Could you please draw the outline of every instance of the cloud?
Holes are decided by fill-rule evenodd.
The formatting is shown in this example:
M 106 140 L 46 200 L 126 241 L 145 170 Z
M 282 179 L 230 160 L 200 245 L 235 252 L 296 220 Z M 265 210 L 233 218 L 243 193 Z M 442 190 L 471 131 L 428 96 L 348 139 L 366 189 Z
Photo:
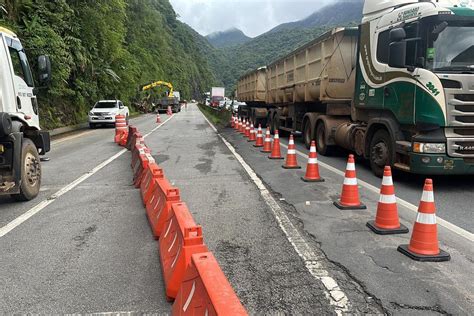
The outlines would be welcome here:
M 225 30 L 235 27 L 240 29 L 249 36 L 254 37 L 263 33 L 282 23 L 300 20 L 308 16 L 322 7 L 329 2 L 336 2 L 332 0 L 236 0 L 169 0 L 180 17 L 180 20 L 186 23 L 203 35 Z

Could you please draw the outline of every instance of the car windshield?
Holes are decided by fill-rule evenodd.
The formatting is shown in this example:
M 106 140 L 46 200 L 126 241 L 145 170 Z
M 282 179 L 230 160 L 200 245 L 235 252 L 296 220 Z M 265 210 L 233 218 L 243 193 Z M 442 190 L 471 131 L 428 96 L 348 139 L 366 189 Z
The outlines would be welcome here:
M 96 104 L 94 108 L 97 109 L 101 109 L 116 108 L 117 106 L 117 102 L 100 102 Z
M 439 35 L 433 37 L 431 43 L 427 50 L 427 66 L 435 71 L 451 71 L 474 70 L 474 29 L 473 25 L 467 26 L 448 25 Z

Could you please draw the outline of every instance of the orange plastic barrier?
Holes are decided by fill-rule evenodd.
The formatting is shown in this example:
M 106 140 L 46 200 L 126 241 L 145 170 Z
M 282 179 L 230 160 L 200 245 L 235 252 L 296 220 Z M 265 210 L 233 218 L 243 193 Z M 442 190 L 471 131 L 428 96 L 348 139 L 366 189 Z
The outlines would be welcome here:
M 120 115 L 116 115 L 115 120 L 116 120 L 115 125 L 116 129 L 115 131 L 115 135 L 114 139 L 115 143 L 119 144 L 121 139 L 122 139 L 123 135 L 128 133 L 128 129 L 127 125 L 126 118 L 124 115 L 118 114 Z
M 145 169 L 143 179 L 140 188 L 142 199 L 145 206 L 152 196 L 155 189 L 157 185 L 156 179 L 160 179 L 164 178 L 164 174 L 163 169 L 159 167 L 156 163 L 149 163 L 148 168 Z
M 141 137 L 141 135 L 138 131 L 138 130 L 135 126 L 131 126 L 130 124 L 127 140 L 126 147 L 129 150 L 133 149 L 132 148 L 132 144 L 138 135 L 139 136 Z
M 161 263 L 165 284 L 167 298 L 171 300 L 175 298 L 177 294 L 184 277 L 185 272 L 191 261 L 191 255 L 198 253 L 209 252 L 203 241 L 202 228 L 196 224 L 185 203 L 176 203 L 172 204 L 171 211 L 167 220 L 159 240 L 159 244 Z
M 206 252 L 192 255 L 191 264 L 187 270 L 173 306 L 172 315 L 176 316 L 199 315 L 207 315 L 211 316 L 218 315 L 231 315 L 235 316 L 244 315 L 248 315 L 223 272 L 222 271 L 212 253 Z
M 156 184 L 149 199 L 146 204 L 146 213 L 155 239 L 159 238 L 163 230 L 163 228 L 170 215 L 172 204 L 180 202 L 180 190 L 172 186 L 165 177 L 153 179 Z
M 155 163 L 155 161 L 153 157 L 152 157 L 150 153 L 146 152 L 144 155 L 140 155 L 136 167 L 133 171 L 134 172 L 133 183 L 135 187 L 137 189 L 141 187 L 141 183 L 144 175 L 144 171 L 147 169 L 149 164 L 151 163 Z
M 142 138 L 137 138 L 137 144 L 135 145 L 134 146 L 132 150 L 132 156 L 131 163 L 132 169 L 135 169 L 137 164 L 139 161 L 140 154 L 141 155 L 143 155 L 147 153 L 151 153 L 151 150 L 142 142 Z

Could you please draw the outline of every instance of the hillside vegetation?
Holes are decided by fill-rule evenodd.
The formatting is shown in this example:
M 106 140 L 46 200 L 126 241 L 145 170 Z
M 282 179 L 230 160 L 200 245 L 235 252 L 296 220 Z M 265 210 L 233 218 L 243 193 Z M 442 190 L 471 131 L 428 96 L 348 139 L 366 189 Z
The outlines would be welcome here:
M 42 54 L 50 55 L 53 66 L 53 81 L 49 90 L 42 90 L 39 95 L 40 101 L 41 121 L 44 128 L 52 128 L 84 121 L 91 106 L 99 99 L 120 98 L 129 106 L 141 97 L 138 93 L 139 85 L 155 80 L 171 81 L 184 98 L 195 98 L 215 84 L 215 78 L 202 51 L 213 50 L 207 42 L 207 48 L 199 47 L 205 39 L 189 27 L 176 19 L 176 14 L 168 0 L 0 0 L 0 3 L 6 11 L 0 14 L 0 24 L 9 27 L 18 34 L 27 50 L 31 64 L 35 69 L 35 57 Z

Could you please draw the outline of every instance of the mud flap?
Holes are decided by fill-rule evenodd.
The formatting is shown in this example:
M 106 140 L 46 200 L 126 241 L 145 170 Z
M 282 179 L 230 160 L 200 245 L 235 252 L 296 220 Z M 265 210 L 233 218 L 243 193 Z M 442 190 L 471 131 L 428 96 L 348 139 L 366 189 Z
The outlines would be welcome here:
M 1 175 L 0 188 L 0 194 L 16 194 L 20 193 L 21 169 L 21 158 L 22 152 L 21 152 L 23 136 L 23 133 L 19 132 L 15 132 L 6 137 L 6 142 L 12 144 L 12 148 L 10 150 L 12 151 L 11 158 L 9 162 L 11 166 L 10 170 Z

